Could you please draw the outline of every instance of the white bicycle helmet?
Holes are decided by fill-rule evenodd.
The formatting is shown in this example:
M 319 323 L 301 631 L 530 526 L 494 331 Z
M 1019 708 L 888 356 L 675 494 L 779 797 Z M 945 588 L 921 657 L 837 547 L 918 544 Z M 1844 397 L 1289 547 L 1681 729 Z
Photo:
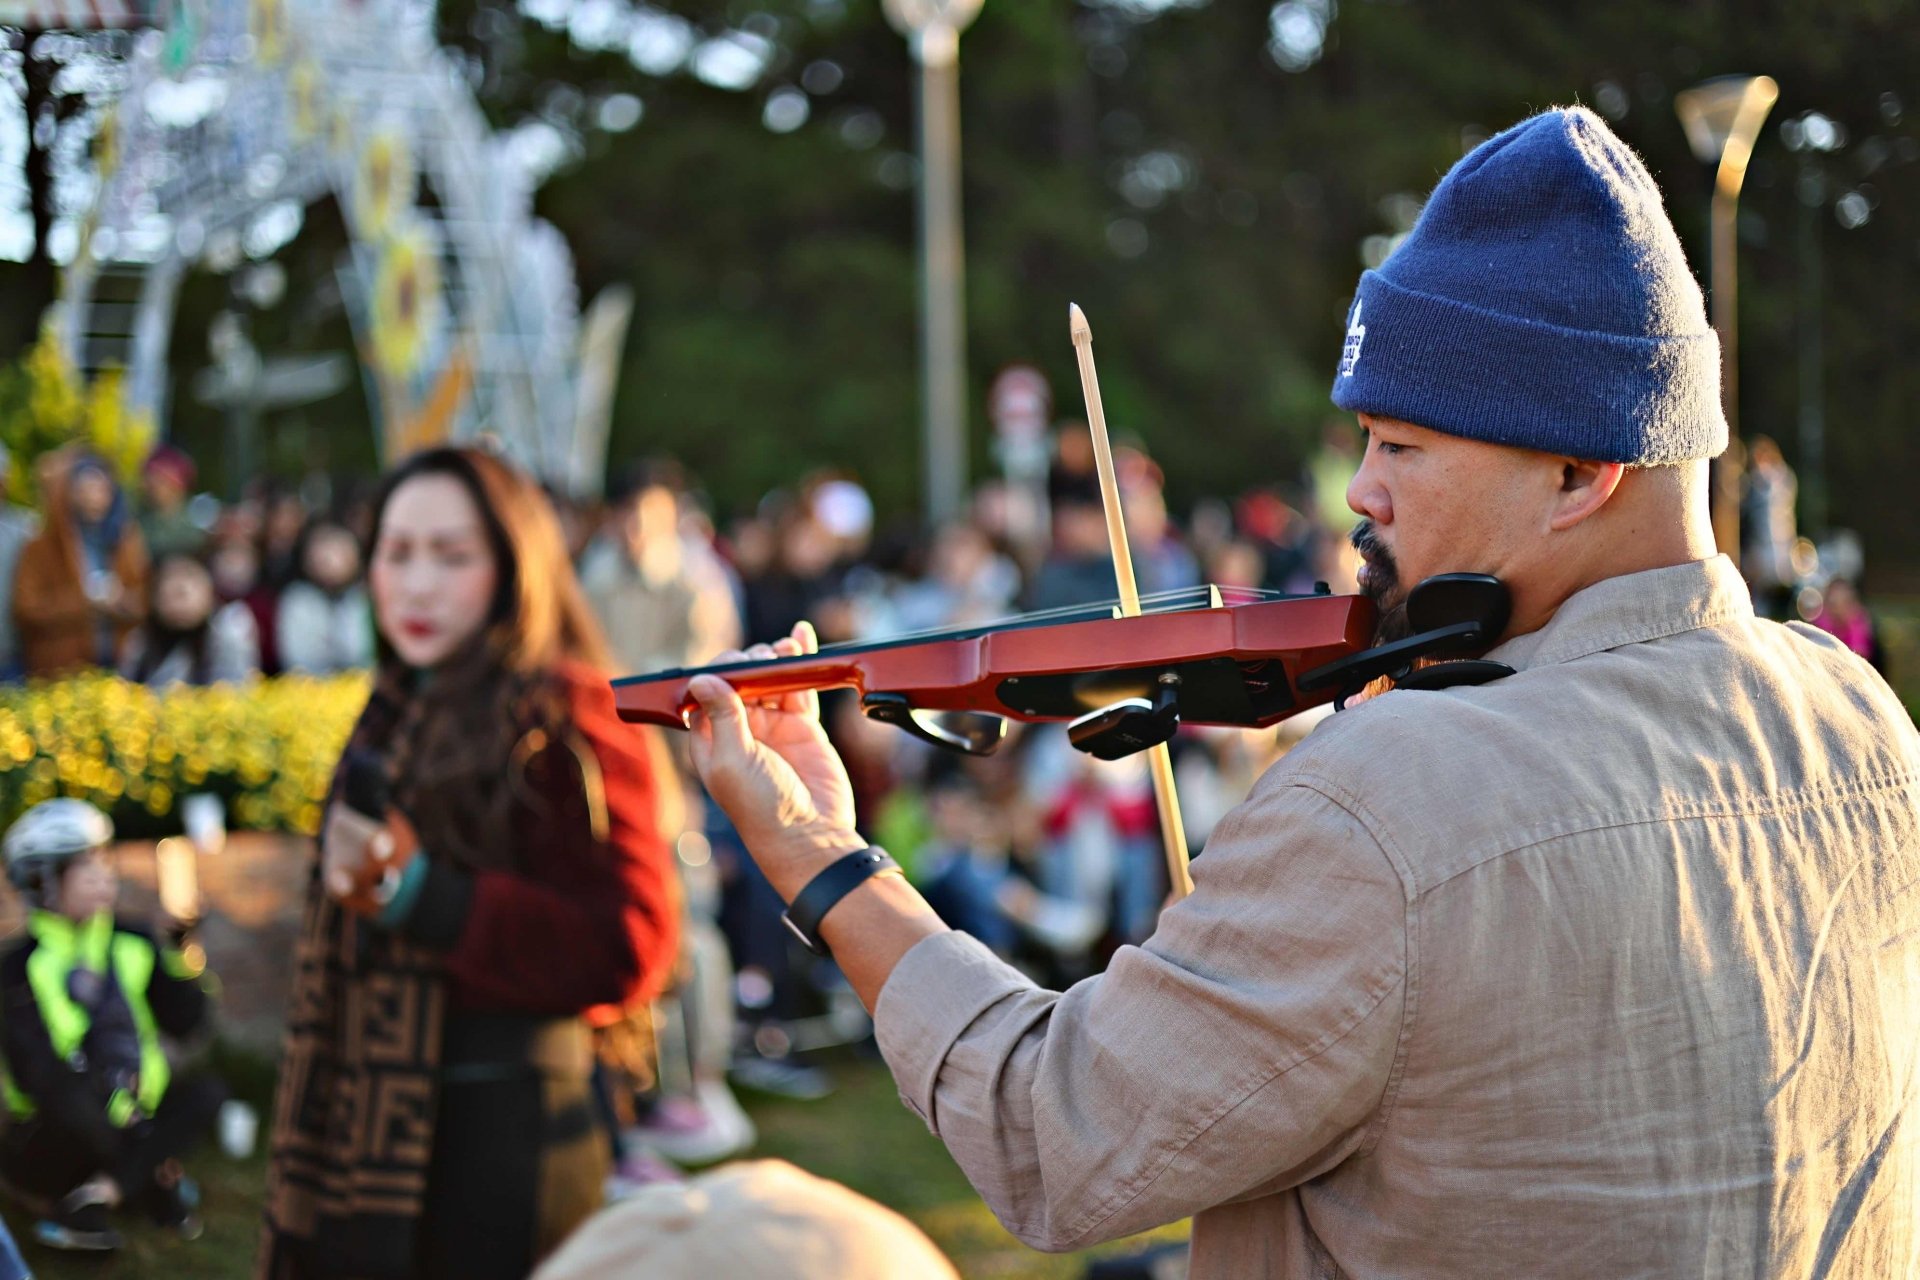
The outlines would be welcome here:
M 56 877 L 72 857 L 111 842 L 114 827 L 106 814 L 88 802 L 72 798 L 57 798 L 37 804 L 20 817 L 7 832 L 0 848 L 4 853 L 9 880 L 37 905 L 50 881 Z

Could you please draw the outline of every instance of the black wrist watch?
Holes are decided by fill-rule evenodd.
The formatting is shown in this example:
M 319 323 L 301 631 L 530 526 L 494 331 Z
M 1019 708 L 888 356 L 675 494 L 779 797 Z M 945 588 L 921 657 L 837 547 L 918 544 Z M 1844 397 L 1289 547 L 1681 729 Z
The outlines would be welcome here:
M 901 872 L 899 864 L 882 849 L 867 848 L 844 855 L 815 876 L 796 896 L 781 917 L 782 922 L 809 951 L 821 957 L 830 956 L 830 950 L 818 933 L 825 915 L 850 892 L 872 876 Z

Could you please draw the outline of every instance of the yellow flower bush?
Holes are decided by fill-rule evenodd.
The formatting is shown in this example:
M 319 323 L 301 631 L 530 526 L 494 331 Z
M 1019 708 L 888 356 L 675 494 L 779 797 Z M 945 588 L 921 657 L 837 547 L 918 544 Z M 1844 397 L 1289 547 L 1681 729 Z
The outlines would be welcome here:
M 160 692 L 103 673 L 0 689 L 0 824 L 7 824 L 33 804 L 60 795 L 87 799 L 131 827 L 165 825 L 181 796 L 209 790 L 225 796 L 234 828 L 316 833 L 331 774 L 369 692 L 365 674 L 319 678 L 289 675 L 244 685 L 176 686 Z
M 32 461 L 44 452 L 77 441 L 85 444 L 110 464 L 124 486 L 133 484 L 157 437 L 151 417 L 127 413 L 122 392 L 122 376 L 118 370 L 106 370 L 85 386 L 49 330 L 16 361 L 0 367 L 0 441 L 12 455 L 11 494 L 33 506 Z

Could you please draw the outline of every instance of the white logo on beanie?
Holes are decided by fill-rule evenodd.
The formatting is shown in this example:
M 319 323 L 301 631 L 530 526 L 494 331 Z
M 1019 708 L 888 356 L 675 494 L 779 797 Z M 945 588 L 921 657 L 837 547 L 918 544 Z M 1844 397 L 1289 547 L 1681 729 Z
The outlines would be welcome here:
M 1353 376 L 1366 334 L 1366 327 L 1360 323 L 1362 303 L 1356 298 L 1351 313 L 1338 374 L 1343 377 Z

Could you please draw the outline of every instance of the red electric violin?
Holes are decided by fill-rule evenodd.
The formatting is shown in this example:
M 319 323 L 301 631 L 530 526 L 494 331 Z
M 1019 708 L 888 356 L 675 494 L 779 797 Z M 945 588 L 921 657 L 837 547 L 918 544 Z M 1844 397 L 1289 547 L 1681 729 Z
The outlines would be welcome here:
M 1208 587 L 1146 600 L 1137 616 L 1115 616 L 1111 605 L 1048 612 L 963 631 L 826 647 L 817 653 L 659 672 L 614 681 L 615 706 L 626 721 L 682 728 L 695 704 L 687 688 L 695 674 L 719 674 L 747 699 L 842 687 L 857 689 L 864 713 L 940 746 L 972 754 L 988 754 L 1001 743 L 1007 721 L 1068 721 L 1073 745 L 1102 759 L 1118 758 L 1168 741 L 1180 724 L 1261 728 L 1328 701 L 1340 703 L 1381 674 L 1419 680 L 1423 687 L 1488 679 L 1507 671 L 1494 663 L 1451 662 L 1410 675 L 1415 660 L 1485 647 L 1504 629 L 1509 605 L 1505 586 L 1485 575 L 1451 574 L 1424 581 L 1408 598 L 1409 637 L 1373 647 L 1377 610 L 1368 598 L 1321 592 L 1306 596 Z

